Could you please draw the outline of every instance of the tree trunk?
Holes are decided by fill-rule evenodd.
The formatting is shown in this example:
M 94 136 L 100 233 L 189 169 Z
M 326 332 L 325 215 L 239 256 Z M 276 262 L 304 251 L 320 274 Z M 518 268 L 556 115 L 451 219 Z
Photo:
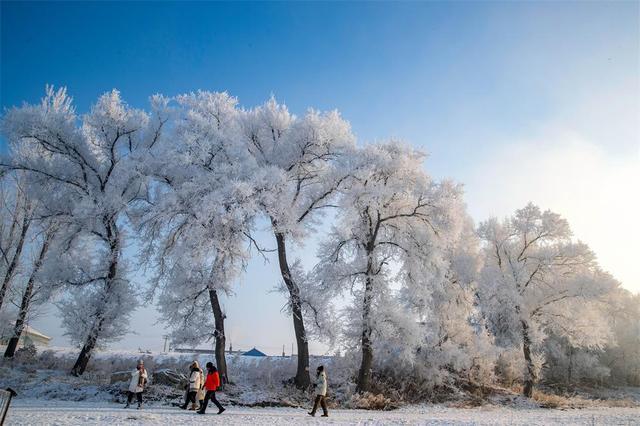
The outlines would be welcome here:
M 80 353 L 70 373 L 75 376 L 79 376 L 83 374 L 94 350 L 103 325 L 104 318 L 101 315 L 96 321 L 85 343 L 82 348 Z
M 222 384 L 228 383 L 228 374 L 225 355 L 226 337 L 225 339 L 224 321 L 226 317 L 222 311 L 216 290 L 209 289 L 209 294 L 215 322 L 215 331 L 214 335 L 215 339 L 215 353 L 217 368 L 221 378 Z
M 7 269 L 0 288 L 0 309 L 1 309 L 11 281 L 17 269 L 23 248 L 26 235 L 30 225 L 31 221 L 30 208 L 28 204 L 24 208 L 24 215 L 17 245 L 10 263 L 8 264 Z M 17 210 L 14 214 L 18 214 Z
M 45 258 L 53 235 L 51 232 L 47 232 L 45 239 L 43 242 L 41 249 L 27 284 L 27 286 L 23 294 L 21 304 L 16 322 L 14 328 L 14 332 L 8 343 L 7 347 L 4 354 L 4 357 L 9 358 L 13 357 L 18 345 L 19 339 L 23 330 L 33 293 L 35 278 Z
M 105 318 L 105 314 L 100 306 L 95 315 L 96 319 L 92 328 L 71 371 L 71 375 L 78 376 L 83 374 L 94 350 L 101 333 Z M 109 241 L 110 255 L 110 261 L 107 276 L 105 282 L 105 294 L 107 298 L 111 296 L 110 290 L 116 280 L 120 249 L 119 232 L 116 224 L 114 220 L 109 218 L 104 218 L 107 240 Z M 107 305 L 108 300 L 104 300 L 104 305 Z
M 309 365 L 309 358 L 308 343 L 303 320 L 299 286 L 292 279 L 286 256 L 286 244 L 285 235 L 275 231 L 275 235 L 277 243 L 279 264 L 282 277 L 289 292 L 295 334 L 298 353 L 297 366 L 297 372 L 294 380 L 297 387 L 304 389 L 310 386 Z
M 371 312 L 373 293 L 373 284 L 371 276 L 372 266 L 373 262 L 369 251 L 368 258 L 363 302 L 362 325 L 363 326 L 361 343 L 362 353 L 362 357 L 361 364 L 358 375 L 356 392 L 363 393 L 369 390 L 370 382 L 372 373 L 373 353 L 371 338 L 372 329 L 371 324 Z
M 370 312 L 371 308 L 372 288 L 370 277 L 366 281 L 364 300 L 363 303 L 363 326 L 361 346 L 362 346 L 362 356 L 361 365 L 359 370 L 356 391 L 362 393 L 369 390 L 371 376 L 372 372 L 373 354 L 371 338 Z
M 569 348 L 569 360 L 568 369 L 567 380 L 567 384 L 570 384 L 572 379 L 572 373 L 573 361 L 572 363 L 573 355 L 573 348 L 571 345 Z
M 523 352 L 526 364 L 527 371 L 526 371 L 524 380 L 523 393 L 524 396 L 531 398 L 533 394 L 533 390 L 536 378 L 535 367 L 531 355 L 531 342 L 529 334 L 529 326 L 525 320 L 521 320 L 523 341 Z

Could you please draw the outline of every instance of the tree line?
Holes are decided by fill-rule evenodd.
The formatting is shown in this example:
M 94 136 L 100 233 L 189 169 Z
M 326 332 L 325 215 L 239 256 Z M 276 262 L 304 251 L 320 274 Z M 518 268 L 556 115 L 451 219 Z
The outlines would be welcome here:
M 272 234 L 289 315 L 293 321 L 298 357 L 294 383 L 301 388 L 309 387 L 309 339 L 323 340 L 358 357 L 360 366 L 354 377 L 359 392 L 371 391 L 380 377 L 412 378 L 431 385 L 450 380 L 488 381 L 515 377 L 528 397 L 542 374 L 557 378 L 567 372 L 569 380 L 614 377 L 618 383 L 640 381 L 640 301 L 599 266 L 594 252 L 584 243 L 573 239 L 568 222 L 558 214 L 529 204 L 503 220 L 492 218 L 475 225 L 467 213 L 461 184 L 432 178 L 423 168 L 424 153 L 396 140 L 366 144 L 358 143 L 348 124 L 336 111 L 322 112 L 311 109 L 299 117 L 272 98 L 260 106 L 244 109 L 230 94 L 201 91 L 174 97 L 152 96 L 148 112 L 128 106 L 116 90 L 103 94 L 86 114 L 78 115 L 65 89 L 48 88 L 40 104 L 10 108 L 2 116 L 1 129 L 10 149 L 0 162 L 2 185 L 0 192 L 0 308 L 7 313 L 13 303 L 18 310 L 5 357 L 12 357 L 33 307 L 52 300 L 59 306 L 66 333 L 80 350 L 71 374 L 83 375 L 95 349 L 121 338 L 141 297 L 155 299 L 174 343 L 197 343 L 206 338 L 215 339 L 216 361 L 222 376 L 228 379 L 224 352 L 226 312 L 221 308 L 220 295 L 229 295 L 251 257 L 269 255 L 254 236 L 264 222 Z M 294 256 L 303 243 L 326 227 L 314 267 L 306 271 Z M 153 271 L 150 288 L 141 288 L 129 278 L 134 265 Z M 133 243 L 139 257 L 130 260 L 122 252 Z M 345 308 L 334 303 L 338 299 L 351 301 Z

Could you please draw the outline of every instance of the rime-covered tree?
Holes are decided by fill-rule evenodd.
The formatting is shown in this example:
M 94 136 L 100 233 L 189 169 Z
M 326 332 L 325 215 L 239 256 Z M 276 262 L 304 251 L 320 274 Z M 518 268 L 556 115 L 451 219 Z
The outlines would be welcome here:
M 392 292 L 394 284 L 415 293 L 415 287 L 426 286 L 445 277 L 447 265 L 443 258 L 445 252 L 460 231 L 461 192 L 457 186 L 447 181 L 435 182 L 422 170 L 423 154 L 398 143 L 368 145 L 358 153 L 352 165 L 351 176 L 341 192 L 339 203 L 339 220 L 320 252 L 321 261 L 316 270 L 320 285 L 330 292 L 352 289 L 356 297 L 356 304 L 348 314 L 359 333 L 359 344 L 362 356 L 357 382 L 357 391 L 364 392 L 369 390 L 372 373 L 376 340 L 382 341 L 395 335 L 402 339 L 410 339 L 417 346 L 419 339 L 417 330 L 421 313 L 409 311 Z
M 22 171 L 27 178 L 29 194 L 47 210 L 46 216 L 58 218 L 65 223 L 64 232 L 71 253 L 81 246 L 91 261 L 76 271 L 81 280 L 72 282 L 78 285 L 61 304 L 64 324 L 73 341 L 82 347 L 71 374 L 78 375 L 83 373 L 95 347 L 103 342 L 118 338 L 124 331 L 130 310 L 135 306 L 135 293 L 126 276 L 121 254 L 124 246 L 123 216 L 129 203 L 137 198 L 145 186 L 144 178 L 136 167 L 137 158 L 158 140 L 166 119 L 161 114 L 166 102 L 158 97 L 151 98 L 155 114 L 150 116 L 125 104 L 116 90 L 102 95 L 89 113 L 80 117 L 75 112 L 65 88 L 58 91 L 48 86 L 46 94 L 39 105 L 26 105 L 8 110 L 2 120 L 2 130 L 10 144 L 10 158 L 1 161 L 3 169 Z
M 303 387 L 309 385 L 307 333 L 304 324 L 305 305 L 287 259 L 287 241 L 300 242 L 312 226 L 319 210 L 327 207 L 331 197 L 342 181 L 341 168 L 336 165 L 342 153 L 353 145 L 353 138 L 346 123 L 335 113 L 320 113 L 313 111 L 298 119 L 272 99 L 263 106 L 249 110 L 237 109 L 237 100 L 224 93 L 199 92 L 178 97 L 176 134 L 171 143 L 152 152 L 159 165 L 152 173 L 158 183 L 155 206 L 149 210 L 157 212 L 154 217 L 145 219 L 146 228 L 152 230 L 150 241 L 162 241 L 159 247 L 168 247 L 180 240 L 204 254 L 197 256 L 196 276 L 210 276 L 213 281 L 209 284 L 210 290 L 221 289 L 228 290 L 229 282 L 215 282 L 224 277 L 232 278 L 246 256 L 246 249 L 240 249 L 242 243 L 257 246 L 251 237 L 254 217 L 258 212 L 269 220 L 277 242 L 280 268 L 289 296 L 299 354 L 296 384 Z M 160 297 L 164 304 L 179 310 L 172 299 L 184 300 L 173 285 L 168 290 L 172 298 Z M 195 278 L 183 283 L 182 290 L 192 289 L 202 278 Z M 187 265 L 174 257 L 173 265 L 183 270 Z M 162 249 L 160 256 L 164 261 L 172 257 Z M 214 310 L 218 299 L 210 298 Z M 219 271 L 216 278 L 206 271 Z M 219 324 L 225 319 L 218 312 Z M 223 333 L 219 329 L 217 335 L 223 340 Z
M 599 358 L 600 364 L 609 370 L 609 383 L 616 385 L 640 386 L 640 294 L 633 294 L 622 287 L 613 292 L 604 308 L 604 315 L 613 331 L 614 341 L 609 344 Z
M 248 257 L 248 244 L 253 241 L 250 235 L 257 207 L 255 202 L 261 179 L 247 150 L 240 139 L 237 100 L 224 93 L 199 92 L 180 96 L 175 99 L 177 107 L 173 108 L 175 123 L 170 137 L 156 144 L 145 159 L 143 167 L 154 183 L 150 187 L 148 200 L 140 203 L 136 220 L 147 243 L 144 257 L 153 261 L 156 271 L 154 290 L 158 290 L 158 301 L 163 320 L 172 330 L 171 338 L 174 343 L 198 343 L 204 338 L 215 338 L 217 365 L 223 379 L 228 379 L 225 356 L 225 313 L 222 309 L 219 296 L 231 292 L 233 280 L 237 278 Z
M 343 156 L 354 148 L 354 139 L 349 125 L 336 111 L 324 113 L 310 109 L 302 118 L 292 115 L 285 106 L 272 99 L 262 106 L 243 112 L 240 121 L 242 138 L 260 172 L 261 186 L 269 189 L 262 192 L 258 201 L 263 214 L 267 216 L 276 241 L 278 258 L 281 275 L 288 293 L 288 307 L 292 315 L 298 354 L 298 362 L 295 382 L 297 386 L 304 388 L 310 385 L 308 338 L 304 320 L 305 310 L 312 307 L 303 303 L 300 287 L 292 270 L 290 247 L 292 243 L 302 244 L 306 236 L 316 223 L 320 213 L 332 204 L 333 197 L 346 179 Z
M 543 353 L 535 349 L 549 330 L 558 335 L 570 339 L 575 347 L 601 348 L 609 339 L 610 331 L 598 308 L 601 298 L 618 285 L 598 268 L 594 254 L 584 243 L 572 241 L 569 225 L 561 216 L 548 210 L 543 212 L 535 205 L 529 204 L 522 209 L 516 211 L 515 215 L 502 221 L 490 219 L 479 225 L 478 232 L 482 240 L 485 254 L 479 289 L 484 309 L 498 343 L 503 346 L 521 346 L 525 367 L 523 394 L 531 398 L 538 375 L 539 360 Z
M 0 187 L 0 309 L 2 309 L 6 296 L 19 269 L 29 229 L 34 221 L 34 202 L 26 191 L 24 179 L 21 172 L 16 173 L 7 173 L 1 176 Z
M 409 314 L 403 330 L 412 330 L 409 334 L 414 341 L 407 340 L 404 345 L 409 364 L 401 373 L 418 376 L 428 384 L 437 385 L 447 381 L 458 383 L 461 379 L 474 383 L 486 383 L 492 380 L 496 358 L 493 337 L 487 329 L 477 304 L 478 273 L 482 263 L 479 241 L 473 223 L 464 210 L 464 205 L 459 202 L 452 206 L 451 216 L 458 219 L 449 227 L 449 237 L 442 245 L 431 248 L 429 258 L 412 260 L 420 263 L 414 266 L 401 265 L 401 274 L 412 270 L 412 276 L 405 278 L 407 284 L 401 289 L 401 299 Z M 402 347 L 402 338 L 398 338 L 394 345 Z
M 0 183 L 0 225 L 2 264 L 1 270 L 5 273 L 4 277 L 11 286 L 5 286 L 7 300 L 18 308 L 14 326 L 5 351 L 4 357 L 12 357 L 25 326 L 33 313 L 34 308 L 50 300 L 50 296 L 61 288 L 61 282 L 66 274 L 60 274 L 61 258 L 64 254 L 65 244 L 59 239 L 54 239 L 57 232 L 64 224 L 46 216 L 49 210 L 31 197 L 28 191 L 28 182 L 22 171 L 13 173 L 7 173 Z
M 24 275 L 28 277 L 23 289 L 19 292 L 19 308 L 12 335 L 9 340 L 3 357 L 13 357 L 18 345 L 19 340 L 33 308 L 33 304 L 41 304 L 49 300 L 50 296 L 57 286 L 56 275 L 50 273 L 45 264 L 53 261 L 52 256 L 59 253 L 53 246 L 55 246 L 55 236 L 57 229 L 56 224 L 46 221 L 43 226 L 40 226 L 37 235 L 32 236 L 32 240 L 30 245 L 35 254 L 34 258 L 30 262 Z

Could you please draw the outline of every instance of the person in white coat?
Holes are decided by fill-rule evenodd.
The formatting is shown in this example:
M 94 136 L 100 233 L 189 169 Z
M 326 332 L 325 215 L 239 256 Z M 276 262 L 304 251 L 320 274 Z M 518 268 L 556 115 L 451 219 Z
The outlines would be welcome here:
M 312 411 L 307 414 L 314 416 L 316 412 L 319 405 L 321 405 L 323 412 L 322 417 L 328 417 L 328 410 L 326 402 L 327 388 L 327 378 L 324 366 L 320 365 L 317 369 L 317 374 L 314 386 L 316 393 L 315 399 Z
M 205 376 L 201 368 L 200 371 L 200 388 L 197 393 L 196 397 L 198 401 L 198 410 L 203 407 L 205 397 L 206 395 L 206 390 L 204 385 L 205 383 Z
M 198 393 L 204 384 L 202 371 L 199 367 L 198 361 L 193 361 L 190 366 L 190 370 L 189 381 L 185 403 L 180 407 L 186 410 L 190 401 L 192 404 L 190 410 L 196 410 L 196 397 Z
M 138 404 L 137 408 L 140 409 L 142 408 L 142 394 L 146 385 L 148 376 L 147 372 L 145 368 L 142 360 L 139 360 L 135 371 L 132 372 L 129 386 L 128 391 L 127 403 L 124 408 L 128 408 L 133 400 L 133 396 L 135 395 L 137 399 Z

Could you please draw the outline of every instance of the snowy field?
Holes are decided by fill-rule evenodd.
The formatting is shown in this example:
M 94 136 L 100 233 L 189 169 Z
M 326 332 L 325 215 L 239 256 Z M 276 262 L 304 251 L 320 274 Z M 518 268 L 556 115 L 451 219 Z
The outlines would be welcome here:
M 218 416 L 214 407 L 204 416 L 164 406 L 149 406 L 142 410 L 123 409 L 121 405 L 78 402 L 61 402 L 30 400 L 17 400 L 11 405 L 6 425 L 55 425 L 124 424 L 130 425 L 185 424 L 266 425 L 317 424 L 347 424 L 370 425 L 395 424 L 412 425 L 419 424 L 448 425 L 547 425 L 551 424 L 574 425 L 640 425 L 640 408 L 602 408 L 558 410 L 542 409 L 521 409 L 510 407 L 449 408 L 438 406 L 411 406 L 392 411 L 332 410 L 329 418 L 312 418 L 306 414 L 306 410 L 291 408 L 260 408 L 228 407 L 225 413 Z
M 173 408 L 172 404 L 182 402 L 183 390 L 153 381 L 153 376 L 145 398 L 144 410 L 123 409 L 124 392 L 129 382 L 110 383 L 111 372 L 125 369 L 135 363 L 140 354 L 128 352 L 107 351 L 95 355 L 91 371 L 81 377 L 70 376 L 68 372 L 75 358 L 71 352 L 56 349 L 23 364 L 15 360 L 0 363 L 0 388 L 11 387 L 18 392 L 9 412 L 6 425 L 92 425 L 96 424 L 143 425 L 226 424 L 230 425 L 339 424 L 378 425 L 396 424 L 473 425 L 545 425 L 549 424 L 598 425 L 640 425 L 640 387 L 629 387 L 584 389 L 569 398 L 545 393 L 540 401 L 527 399 L 508 389 L 496 387 L 493 393 L 481 401 L 471 400 L 463 393 L 454 395 L 443 405 L 433 404 L 415 405 L 397 402 L 402 408 L 389 411 L 360 410 L 363 406 L 352 400 L 346 377 L 347 372 L 336 359 L 324 358 L 311 360 L 332 366 L 333 376 L 331 405 L 341 407 L 331 409 L 329 418 L 307 416 L 311 395 L 281 385 L 295 367 L 294 360 L 288 358 L 268 357 L 257 359 L 233 356 L 227 361 L 236 382 L 217 395 L 228 411 L 218 417 L 215 407 L 210 406 L 208 415 L 203 416 Z M 180 372 L 192 359 L 207 360 L 210 355 L 176 354 L 144 354 L 151 371 L 168 369 Z M 549 403 L 562 407 L 582 407 L 578 408 L 540 408 Z M 474 408 L 462 408 L 479 402 L 484 405 Z M 33 365 L 44 367 L 37 370 Z M 282 405 L 271 408 L 271 404 Z

